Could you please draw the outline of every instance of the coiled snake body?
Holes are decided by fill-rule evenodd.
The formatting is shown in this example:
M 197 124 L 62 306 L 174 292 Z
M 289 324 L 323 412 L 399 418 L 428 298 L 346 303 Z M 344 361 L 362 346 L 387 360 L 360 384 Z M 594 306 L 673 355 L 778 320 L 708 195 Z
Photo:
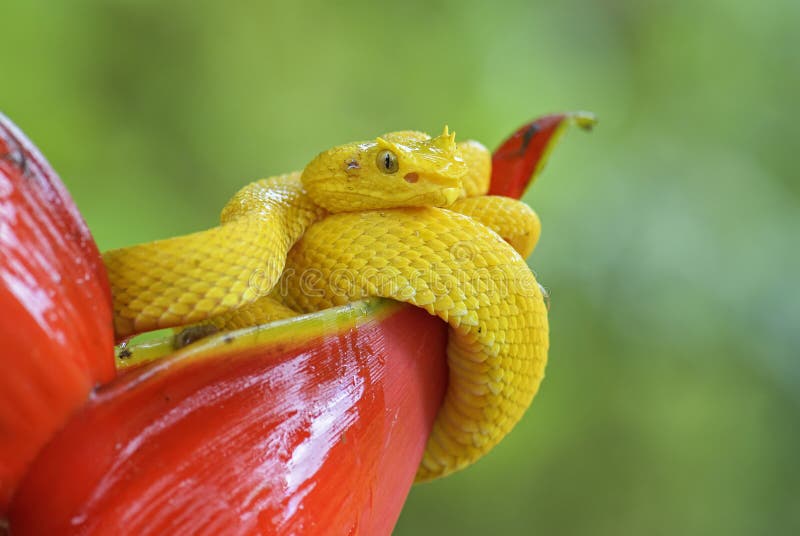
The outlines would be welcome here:
M 525 204 L 509 198 L 487 195 L 491 164 L 489 152 L 476 141 L 457 143 L 447 129 L 438 138 L 411 131 L 391 133 L 372 141 L 347 144 L 323 152 L 299 172 L 257 181 L 240 190 L 223 209 L 220 226 L 195 234 L 109 251 L 104 256 L 113 291 L 116 333 L 120 337 L 158 328 L 200 323 L 230 329 L 313 311 L 370 296 L 390 298 L 419 306 L 449 323 L 448 359 L 449 383 L 417 474 L 417 482 L 439 477 L 468 465 L 487 452 L 514 426 L 530 403 L 543 376 L 548 346 L 547 315 L 542 293 L 524 258 L 533 250 L 541 229 L 537 215 Z

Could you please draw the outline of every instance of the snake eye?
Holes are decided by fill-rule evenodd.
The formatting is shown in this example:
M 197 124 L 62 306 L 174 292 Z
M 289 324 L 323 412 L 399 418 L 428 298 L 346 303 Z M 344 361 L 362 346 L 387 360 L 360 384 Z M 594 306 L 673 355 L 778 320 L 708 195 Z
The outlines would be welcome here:
M 384 150 L 378 153 L 376 162 L 379 170 L 384 173 L 388 174 L 392 174 L 398 171 L 399 165 L 397 156 L 392 151 Z

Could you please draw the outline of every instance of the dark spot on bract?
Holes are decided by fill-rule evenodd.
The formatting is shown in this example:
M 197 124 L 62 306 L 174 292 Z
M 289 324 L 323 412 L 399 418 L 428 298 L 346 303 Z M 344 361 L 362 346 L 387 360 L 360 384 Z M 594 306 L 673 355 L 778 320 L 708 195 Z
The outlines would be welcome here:
M 121 348 L 118 354 L 118 358 L 122 359 L 126 359 L 132 356 L 132 351 L 128 348 Z
M 30 174 L 30 170 L 27 156 L 25 154 L 24 150 L 20 148 L 13 149 L 9 148 L 8 152 L 0 154 L 0 160 L 5 160 L 18 169 L 23 176 L 28 177 Z
M 534 137 L 540 130 L 540 126 L 536 123 L 532 123 L 524 132 L 522 135 L 522 140 L 521 145 L 519 151 L 515 154 L 520 155 L 524 155 Z
M 219 331 L 217 327 L 209 324 L 207 325 L 196 325 L 185 328 L 174 336 L 173 345 L 175 349 L 179 349 Z
M 229 344 L 233 342 L 234 341 L 234 337 L 231 335 L 226 335 L 223 340 L 225 343 Z
M 538 124 L 534 123 L 523 133 L 523 147 L 527 148 L 533 138 L 534 135 L 539 132 L 540 128 Z

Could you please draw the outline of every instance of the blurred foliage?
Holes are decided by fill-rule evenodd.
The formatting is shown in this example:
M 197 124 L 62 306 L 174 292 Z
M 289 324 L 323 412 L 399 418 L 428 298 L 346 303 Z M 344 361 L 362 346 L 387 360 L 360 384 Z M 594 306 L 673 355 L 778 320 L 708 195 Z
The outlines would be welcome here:
M 367 3 L 314 1 L 305 3 L 152 1 L 52 2 L 4 2 L 0 107 L 37 142 L 60 172 L 103 249 L 189 232 L 214 224 L 224 201 L 251 179 L 302 167 L 316 152 L 338 143 L 407 127 L 437 132 L 446 121 L 462 137 L 475 137 L 492 147 L 524 121 L 546 112 L 589 108 L 602 119 L 594 135 L 569 134 L 527 198 L 544 221 L 544 235 L 530 263 L 552 295 L 552 346 L 548 377 L 530 412 L 508 440 L 477 465 L 445 480 L 413 488 L 396 534 L 797 534 L 800 530 L 800 284 L 800 183 L 797 172 L 797 98 L 800 93 L 800 2 L 577 0 L 494 3 L 477 1 Z

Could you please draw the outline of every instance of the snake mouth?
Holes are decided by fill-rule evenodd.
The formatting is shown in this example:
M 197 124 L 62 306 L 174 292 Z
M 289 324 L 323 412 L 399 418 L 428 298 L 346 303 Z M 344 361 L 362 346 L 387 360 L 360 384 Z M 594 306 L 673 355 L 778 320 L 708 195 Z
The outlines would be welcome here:
M 415 192 L 408 192 L 410 195 L 398 197 L 388 200 L 379 196 L 366 193 L 347 192 L 347 197 L 353 200 L 360 199 L 360 202 L 356 203 L 356 207 L 351 210 L 338 210 L 334 212 L 347 212 L 359 210 L 370 210 L 400 208 L 417 207 L 448 207 L 461 197 L 463 189 L 452 187 L 450 188 L 440 188 Z
M 425 173 L 421 174 L 415 173 L 410 173 L 405 175 L 416 175 L 418 180 L 422 183 L 438 188 L 450 189 L 451 188 L 460 188 L 462 184 L 460 176 L 456 176 L 444 174 L 432 173 Z

